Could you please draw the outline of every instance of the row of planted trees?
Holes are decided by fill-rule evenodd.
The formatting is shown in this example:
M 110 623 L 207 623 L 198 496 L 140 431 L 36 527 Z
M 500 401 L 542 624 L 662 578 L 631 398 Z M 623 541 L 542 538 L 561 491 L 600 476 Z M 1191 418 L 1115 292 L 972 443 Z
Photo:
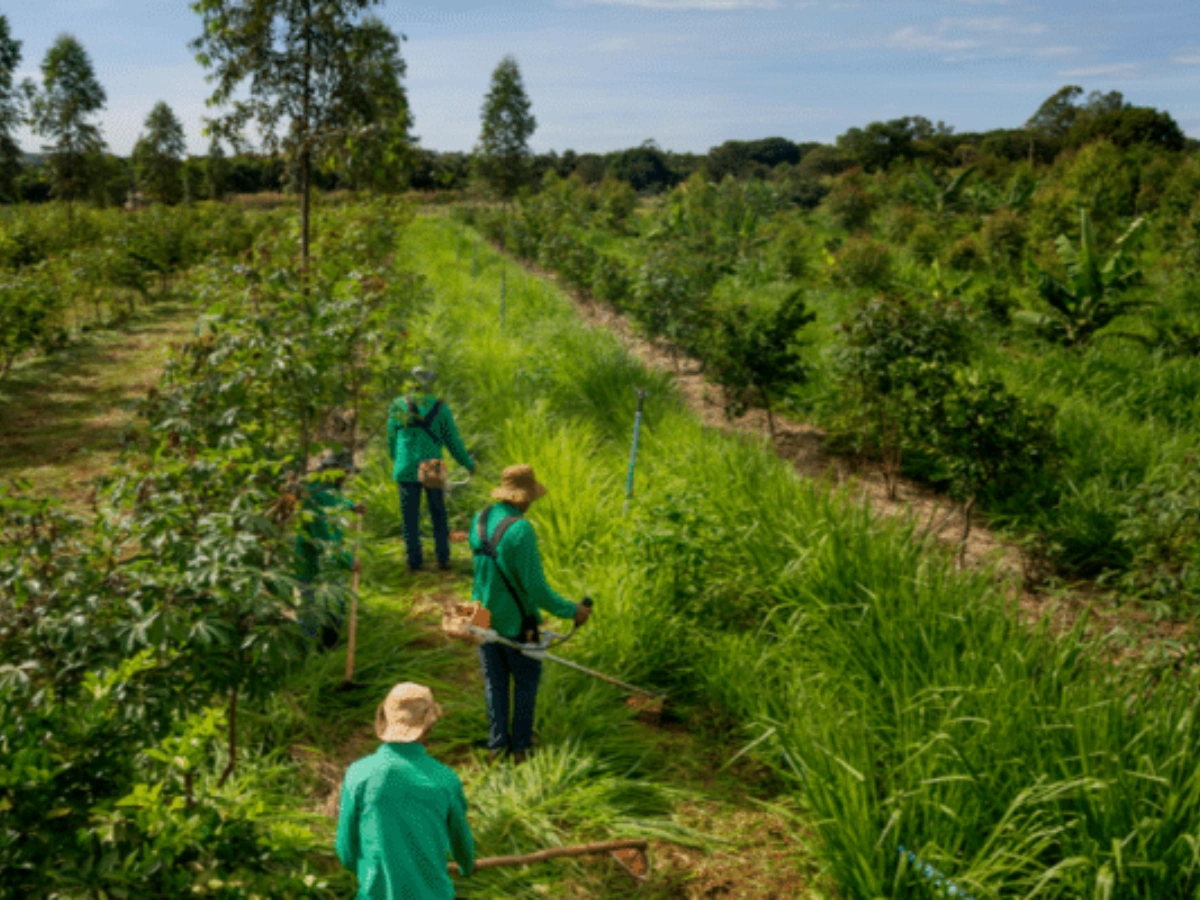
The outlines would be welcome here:
M 70 516 L 50 503 L 7 489 L 0 497 L 0 804 L 0 880 L 2 896 L 97 895 L 181 896 L 198 890 L 231 896 L 306 896 L 321 893 L 304 860 L 314 841 L 301 822 L 270 815 L 253 777 L 239 779 L 248 755 L 238 742 L 239 714 L 262 704 L 307 649 L 295 623 L 294 541 L 305 510 L 307 458 L 322 445 L 321 424 L 328 411 L 349 409 L 387 383 L 384 374 L 405 352 L 403 318 L 421 296 L 419 284 L 393 269 L 390 255 L 401 216 L 381 205 L 333 215 L 328 228 L 338 236 L 317 246 L 316 266 L 301 283 L 292 240 L 262 239 L 246 264 L 211 263 L 201 279 L 208 308 L 199 337 L 177 348 L 159 386 L 151 391 L 124 459 L 97 487 L 90 517 Z M 345 589 L 332 582 L 319 587 L 325 594 Z
M 1146 370 L 1163 369 L 1179 386 L 1139 387 L 1186 426 L 1186 384 L 1192 370 L 1194 321 L 1188 316 L 1195 222 L 1200 222 L 1200 165 L 1182 158 L 1169 174 L 1152 158 L 1129 161 L 1142 185 L 1163 184 L 1151 221 L 1131 221 L 1131 177 L 1113 148 L 1099 144 L 1035 177 L 1020 168 L 1004 182 L 977 181 L 969 168 L 952 177 L 924 170 L 868 177 L 853 172 L 828 180 L 824 199 L 815 213 L 796 212 L 786 192 L 767 182 L 713 184 L 697 176 L 642 214 L 635 216 L 636 198 L 624 184 L 552 180 L 513 210 L 468 207 L 463 216 L 509 250 L 558 273 L 571 286 L 609 302 L 632 318 L 643 332 L 700 361 L 706 373 L 724 386 L 729 413 L 801 403 L 847 447 L 880 459 L 893 491 L 901 471 L 946 487 L 969 512 L 982 501 L 1032 532 L 1030 558 L 1092 577 L 1107 570 L 1137 597 L 1175 597 L 1172 608 L 1193 603 L 1195 554 L 1179 548 L 1200 531 L 1200 494 L 1167 490 L 1177 459 L 1138 473 L 1102 500 L 1083 500 L 1077 478 L 1095 477 L 1096 467 L 1063 442 L 1063 414 L 1039 398 L 1038 386 L 1003 377 L 1003 366 L 1045 356 L 1044 368 L 1105 367 L 1116 343 L 1142 349 Z M 1158 272 L 1146 278 L 1145 260 L 1155 260 Z M 1085 208 L 1063 213 L 1072 196 Z M 1092 186 L 1091 196 L 1075 190 L 1076 181 Z
M 32 352 L 50 352 L 62 346 L 76 330 L 106 325 L 134 314 L 138 307 L 167 299 L 179 274 L 207 260 L 230 260 L 250 250 L 257 236 L 269 227 L 272 217 L 247 215 L 242 210 L 209 206 L 185 208 L 157 207 L 130 217 L 113 211 L 76 211 L 74 229 L 65 229 L 65 210 L 56 206 L 11 211 L 0 224 L 0 378 L 4 377 L 20 357 Z

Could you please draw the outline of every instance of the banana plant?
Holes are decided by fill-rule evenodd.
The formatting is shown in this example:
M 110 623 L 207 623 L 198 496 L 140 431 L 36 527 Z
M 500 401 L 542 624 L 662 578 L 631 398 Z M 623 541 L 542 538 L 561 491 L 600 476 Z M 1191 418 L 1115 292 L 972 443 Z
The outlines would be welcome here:
M 917 203 L 940 217 L 953 210 L 958 204 L 968 181 L 976 170 L 975 166 L 969 166 L 943 186 L 930 170 L 922 163 L 918 161 L 916 165 L 917 170 L 911 181 Z
M 1048 308 L 1046 312 L 1023 311 L 1017 317 L 1044 329 L 1055 339 L 1069 346 L 1084 345 L 1120 316 L 1144 306 L 1145 302 L 1122 295 L 1139 280 L 1141 273 L 1127 254 L 1144 230 L 1144 219 L 1138 218 L 1115 243 L 1112 253 L 1105 260 L 1098 250 L 1089 211 L 1080 209 L 1081 227 L 1079 245 L 1075 246 L 1065 234 L 1056 239 L 1056 251 L 1066 270 L 1065 281 L 1042 269 L 1036 269 L 1038 295 Z

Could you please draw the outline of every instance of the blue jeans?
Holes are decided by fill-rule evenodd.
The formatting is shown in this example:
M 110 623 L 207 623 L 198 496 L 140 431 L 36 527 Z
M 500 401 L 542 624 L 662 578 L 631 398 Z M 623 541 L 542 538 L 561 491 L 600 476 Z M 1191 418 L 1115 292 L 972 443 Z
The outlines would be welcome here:
M 517 752 L 528 750 L 532 742 L 535 707 L 542 666 L 541 661 L 526 657 L 519 650 L 494 643 L 485 643 L 479 647 L 479 656 L 483 672 L 489 725 L 488 750 L 508 749 Z M 511 736 L 509 726 L 509 699 L 510 679 L 513 687 L 513 708 Z
M 398 482 L 400 499 L 402 528 L 406 548 L 407 562 L 409 569 L 419 569 L 423 564 L 423 555 L 420 534 L 420 504 L 422 491 L 426 492 L 432 523 L 436 557 L 439 564 L 444 567 L 449 565 L 450 559 L 449 526 L 443 489 L 425 488 L 418 482 Z

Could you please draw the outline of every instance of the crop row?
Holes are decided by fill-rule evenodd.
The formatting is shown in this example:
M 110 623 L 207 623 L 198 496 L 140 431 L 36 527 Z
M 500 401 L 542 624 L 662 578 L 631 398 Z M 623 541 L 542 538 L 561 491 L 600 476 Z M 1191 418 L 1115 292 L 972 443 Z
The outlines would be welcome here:
M 931 885 L 904 851 L 912 851 L 973 897 L 1139 898 L 1192 896 L 1200 885 L 1199 731 L 1195 674 L 1165 666 L 1116 667 L 1080 632 L 1059 636 L 1021 624 L 986 576 L 957 571 L 951 560 L 915 541 L 911 529 L 877 521 L 861 505 L 803 481 L 764 448 L 704 428 L 682 407 L 665 376 L 646 373 L 604 332 L 585 327 L 557 290 L 525 274 L 507 272 L 505 321 L 499 322 L 500 257 L 481 248 L 476 280 L 455 247 L 470 239 L 449 222 L 418 221 L 405 245 L 435 291 L 421 333 L 441 372 L 465 434 L 487 434 L 489 457 L 531 463 L 551 491 L 533 512 L 549 574 L 570 593 L 592 592 L 598 599 L 596 616 L 574 646 L 581 661 L 669 691 L 684 711 L 716 702 L 739 722 L 745 751 L 788 781 L 813 813 L 824 861 L 845 898 L 931 897 Z M 650 388 L 632 505 L 622 514 L 629 431 L 636 404 L 635 388 Z
M 1200 494 L 1173 475 L 1192 464 L 1200 435 L 1200 364 L 1194 332 L 1200 217 L 1200 162 L 1183 160 L 1141 223 L 1130 221 L 1119 183 L 1124 162 L 1101 144 L 1039 176 L 1017 170 L 1007 188 L 964 177 L 943 184 L 929 173 L 865 176 L 854 171 L 833 180 L 815 211 L 795 210 L 774 184 L 712 184 L 697 176 L 648 209 L 620 183 L 553 182 L 514 208 L 467 208 L 463 214 L 493 240 L 628 314 L 645 333 L 697 358 L 726 391 L 732 416 L 752 405 L 788 409 L 829 427 L 838 446 L 880 459 L 889 477 L 903 473 L 934 483 L 1027 538 L 1031 576 L 1107 576 L 1117 579 L 1124 593 L 1172 614 L 1195 606 Z M 1096 182 L 1089 200 L 1078 184 L 1086 176 Z

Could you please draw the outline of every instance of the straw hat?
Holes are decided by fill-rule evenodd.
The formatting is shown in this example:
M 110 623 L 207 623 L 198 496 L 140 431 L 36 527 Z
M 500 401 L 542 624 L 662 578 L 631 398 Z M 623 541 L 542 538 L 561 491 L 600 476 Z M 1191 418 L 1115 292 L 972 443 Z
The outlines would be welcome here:
M 422 385 L 427 386 L 431 385 L 436 379 L 436 373 L 422 366 L 417 366 L 411 370 L 410 375 Z
M 435 701 L 431 690 L 427 686 L 406 682 L 396 685 L 377 709 L 375 728 L 376 734 L 381 741 L 407 743 L 415 741 L 442 716 L 442 709 Z
M 546 487 L 537 481 L 531 466 L 520 464 L 506 468 L 502 474 L 501 485 L 490 493 L 493 499 L 518 505 L 530 503 L 548 493 Z

